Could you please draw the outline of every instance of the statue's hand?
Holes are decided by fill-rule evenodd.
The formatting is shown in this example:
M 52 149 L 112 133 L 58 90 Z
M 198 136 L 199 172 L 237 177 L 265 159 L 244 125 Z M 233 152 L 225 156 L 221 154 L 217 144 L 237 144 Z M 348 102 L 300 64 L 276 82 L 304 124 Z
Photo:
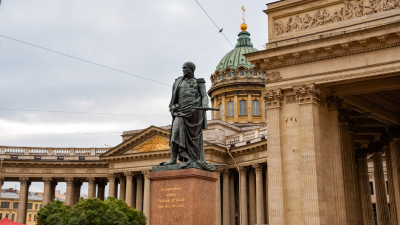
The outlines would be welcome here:
M 172 113 L 177 111 L 179 107 L 178 103 L 177 105 L 176 103 L 174 106 L 173 104 L 171 111 L 172 109 Z

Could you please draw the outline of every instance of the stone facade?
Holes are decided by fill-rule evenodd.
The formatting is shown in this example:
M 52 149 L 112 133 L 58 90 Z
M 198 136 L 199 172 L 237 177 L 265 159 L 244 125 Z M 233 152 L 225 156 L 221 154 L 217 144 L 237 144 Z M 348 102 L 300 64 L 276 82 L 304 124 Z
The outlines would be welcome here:
M 204 131 L 204 143 L 206 159 L 209 163 L 228 164 L 215 172 L 219 175 L 216 191 L 216 224 L 233 225 L 237 224 L 302 225 L 374 225 L 398 224 L 400 216 L 400 138 L 400 38 L 400 16 L 398 0 L 364 0 L 360 1 L 326 0 L 284 0 L 267 5 L 269 40 L 265 50 L 242 53 L 252 65 L 230 65 L 229 56 L 224 67 L 220 67 L 210 76 L 213 84 L 208 93 L 213 107 L 220 107 L 221 114 L 214 112 L 209 123 L 209 129 Z M 122 143 L 110 149 L 70 149 L 1 147 L 0 158 L 4 159 L 1 170 L 1 181 L 21 181 L 21 193 L 26 193 L 28 183 L 32 181 L 45 181 L 45 201 L 54 199 L 54 183 L 67 182 L 67 204 L 74 205 L 82 182 L 89 182 L 89 196 L 104 199 L 104 187 L 108 182 L 109 190 L 108 196 L 119 196 L 131 206 L 143 211 L 149 218 L 151 182 L 148 175 L 152 167 L 170 158 L 168 143 L 170 132 L 170 126 L 160 127 L 151 126 L 146 129 L 123 132 Z M 253 113 L 252 101 L 259 101 L 259 113 Z M 247 72 L 255 71 L 257 76 L 239 75 L 245 68 Z M 21 206 L 20 221 L 25 221 L 24 213 L 26 209 Z M 240 114 L 240 101 L 248 101 L 241 106 L 246 114 Z M 247 39 L 237 43 L 250 45 Z M 24 197 L 20 197 L 20 202 L 26 201 Z

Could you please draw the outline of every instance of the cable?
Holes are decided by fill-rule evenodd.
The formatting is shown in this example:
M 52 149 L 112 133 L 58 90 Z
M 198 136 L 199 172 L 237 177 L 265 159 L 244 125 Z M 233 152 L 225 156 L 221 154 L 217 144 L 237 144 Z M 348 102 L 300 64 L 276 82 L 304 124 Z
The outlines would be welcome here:
M 0 37 L 6 38 L 10 40 L 11 40 L 28 45 L 44 50 L 52 52 L 58 54 L 68 57 L 78 60 L 95 65 L 112 70 L 129 75 L 143 79 L 161 84 L 168 86 L 172 86 L 171 85 L 154 80 L 144 77 L 140 76 L 127 72 L 117 69 L 103 65 L 93 62 L 76 57 L 63 53 L 46 48 L 32 44 L 19 40 L 9 37 L 2 35 L 0 35 Z
M 113 115 L 130 116 L 143 116 L 160 117 L 171 117 L 171 116 L 153 115 L 147 115 L 129 114 L 125 114 L 111 113 L 93 112 L 80 112 L 62 111 L 53 111 L 43 110 L 25 109 L 10 109 L 0 108 L 0 110 L 15 111 L 27 111 L 40 112 L 57 113 L 62 113 L 79 114 L 88 114 L 105 115 Z
M 205 13 L 214 24 L 217 28 L 219 31 L 220 29 L 217 25 L 205 10 L 197 0 L 195 0 Z M 232 45 L 232 44 L 224 34 L 222 31 L 221 33 L 233 48 L 235 47 Z
M 19 135 L 1 135 L 0 137 L 5 137 L 22 136 L 40 136 L 57 135 L 79 135 L 83 134 L 84 135 L 101 134 L 118 133 L 122 133 L 120 132 L 104 132 L 100 133 L 68 133 L 52 134 L 35 134 Z

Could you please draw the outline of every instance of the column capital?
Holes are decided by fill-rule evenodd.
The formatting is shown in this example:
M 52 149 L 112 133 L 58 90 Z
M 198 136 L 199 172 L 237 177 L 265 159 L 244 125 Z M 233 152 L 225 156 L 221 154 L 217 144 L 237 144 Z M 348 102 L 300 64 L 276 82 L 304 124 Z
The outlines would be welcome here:
M 226 95 L 225 91 L 224 93 L 220 93 L 221 97 L 225 97 Z
M 231 174 L 228 168 L 225 168 L 222 172 L 223 177 L 229 178 L 230 174 Z
M 94 177 L 87 177 L 86 180 L 87 180 L 89 184 L 94 184 L 96 182 L 96 178 Z
M 19 181 L 22 183 L 20 184 L 24 183 L 25 184 L 29 184 L 29 178 L 27 177 L 19 177 Z
M 298 105 L 299 104 L 304 104 L 311 103 L 319 105 L 320 99 L 319 97 L 324 94 L 322 92 L 315 84 L 310 84 L 308 85 L 298 86 L 294 86 L 293 89 L 294 93 L 295 92 Z
M 125 171 L 124 174 L 127 179 L 129 178 L 132 179 L 135 174 L 134 172 L 130 171 Z
M 108 181 L 114 181 L 114 183 L 116 179 L 116 175 L 112 173 L 107 173 L 107 177 Z
M 343 107 L 343 106 L 338 108 L 339 116 L 339 122 L 346 123 L 348 123 L 351 118 L 351 112 L 352 112 L 351 108 L 347 107 Z
M 240 93 L 238 92 L 240 91 L 236 90 L 232 92 L 234 93 L 233 94 L 236 96 Z
M 400 126 L 392 126 L 390 127 L 389 128 L 390 140 L 392 140 L 396 138 L 400 138 Z
M 137 180 L 139 180 L 143 181 L 143 175 L 140 173 L 136 173 L 135 176 Z
M 281 107 L 282 99 L 283 99 L 282 90 L 283 89 L 280 88 L 276 89 L 269 90 L 263 95 L 264 99 L 267 104 L 267 108 L 279 108 Z
M 144 170 L 140 172 L 143 174 L 144 179 L 148 179 L 149 177 L 149 175 L 150 171 L 148 170 Z
M 66 177 L 65 180 L 68 186 L 69 185 L 74 185 L 74 181 L 75 181 L 73 177 Z
M 369 149 L 357 149 L 356 152 L 356 157 L 359 159 L 367 159 L 367 155 L 369 154 Z
M 252 95 L 253 91 L 252 93 L 252 90 L 247 90 L 247 94 L 249 95 Z
M 263 171 L 264 165 L 260 163 L 255 163 L 253 164 L 252 165 L 253 169 L 254 168 L 256 174 L 258 173 L 262 173 Z
M 217 169 L 215 171 L 216 173 L 221 174 L 225 169 L 225 167 L 217 167 Z
M 42 180 L 43 180 L 45 185 L 51 185 L 52 181 L 53 181 L 52 177 L 43 177 Z
M 339 98 L 339 96 L 338 96 L 334 94 L 334 95 L 327 96 L 326 100 L 328 107 L 329 111 L 338 111 L 339 108 L 342 107 L 343 103 L 343 99 Z
M 239 167 L 239 174 L 247 174 L 248 168 L 244 166 L 240 166 L 242 167 Z
M 368 148 L 373 152 L 371 153 L 382 153 L 383 151 L 384 143 L 381 141 L 376 141 L 374 142 L 370 142 L 372 143 L 368 144 Z

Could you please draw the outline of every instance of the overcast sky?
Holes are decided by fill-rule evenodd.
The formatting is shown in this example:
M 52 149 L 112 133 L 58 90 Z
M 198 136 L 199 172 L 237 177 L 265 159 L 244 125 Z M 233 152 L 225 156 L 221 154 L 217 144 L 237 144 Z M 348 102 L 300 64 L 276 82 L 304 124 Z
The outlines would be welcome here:
M 181 67 L 184 62 L 191 61 L 197 65 L 195 76 L 207 80 L 207 90 L 211 84 L 209 79 L 219 61 L 232 47 L 194 0 L 149 0 L 143 1 L 125 0 L 3 0 L 0 7 L 0 35 L 6 36 L 151 79 L 171 85 L 177 77 L 182 75 Z M 122 131 L 146 128 L 151 125 L 159 126 L 172 124 L 168 109 L 171 87 L 124 74 L 63 56 L 0 37 L 0 109 L 26 109 L 63 111 L 121 113 L 159 116 L 123 116 L 35 112 L 0 110 L 0 146 L 62 147 L 104 147 L 105 144 L 114 146 L 120 143 Z M 268 39 L 267 15 L 263 11 L 271 0 L 198 0 L 233 45 L 235 46 L 242 21 L 242 4 L 246 7 L 245 17 L 254 47 L 261 50 Z M 107 133 L 105 134 L 72 134 L 74 133 Z

